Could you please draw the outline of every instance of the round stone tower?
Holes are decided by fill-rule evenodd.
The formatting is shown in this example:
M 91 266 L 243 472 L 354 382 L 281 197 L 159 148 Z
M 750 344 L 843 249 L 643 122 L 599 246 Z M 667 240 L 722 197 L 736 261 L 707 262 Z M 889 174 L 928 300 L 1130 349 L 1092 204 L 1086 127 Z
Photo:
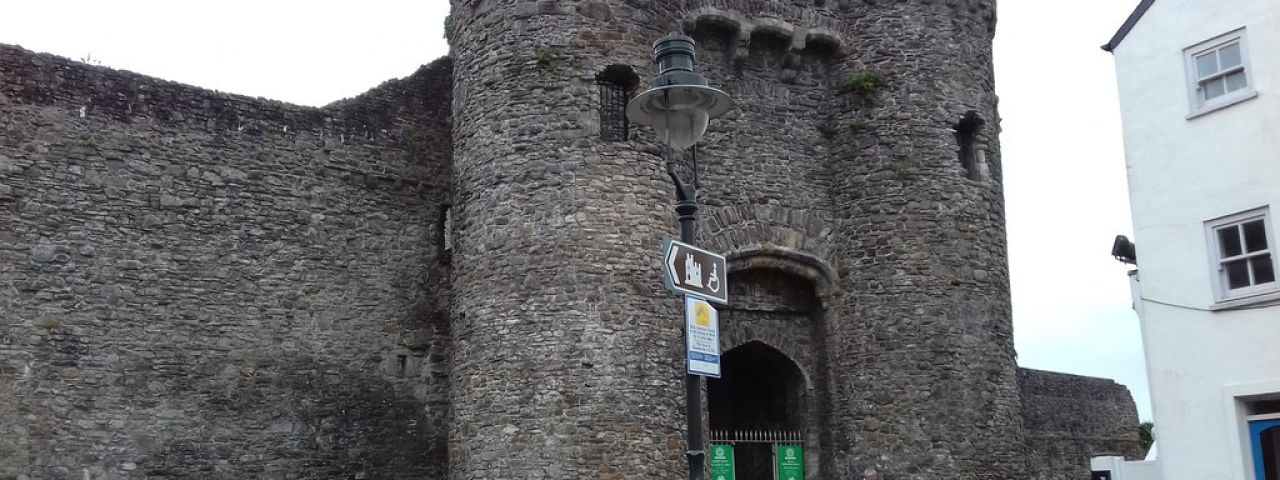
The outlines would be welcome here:
M 777 431 L 804 445 L 806 479 L 856 478 L 870 467 L 898 479 L 1021 479 L 1024 460 L 1012 338 L 991 48 L 994 0 L 453 0 L 455 241 L 453 263 L 450 478 L 457 480 L 523 478 L 681 478 L 686 469 L 680 300 L 660 287 L 659 244 L 676 233 L 673 189 L 652 131 L 627 124 L 619 107 L 651 78 L 651 43 L 672 30 L 682 30 L 698 42 L 699 72 L 735 98 L 738 108 L 713 123 L 701 144 L 699 244 L 730 257 L 730 306 L 721 310 L 727 376 L 708 387 L 710 429 Z M 763 392 L 778 400 L 742 399 L 736 392 Z
M 675 2 L 482 0 L 452 1 L 452 53 L 455 58 L 454 113 L 454 227 L 451 395 L 450 478 L 457 480 L 559 478 L 678 478 L 685 470 L 682 341 L 678 299 L 662 290 L 658 254 L 662 240 L 675 232 L 672 188 L 652 139 L 637 143 L 637 130 L 617 115 L 642 75 L 650 79 L 651 43 L 678 26 Z
M 869 467 L 911 478 L 1022 478 L 1025 464 L 1011 320 L 1000 156 L 998 143 L 999 119 L 993 81 L 992 50 L 996 8 L 994 0 L 906 1 L 852 1 L 841 14 L 845 25 L 856 25 L 854 45 L 835 67 L 835 100 L 829 110 L 836 123 L 829 158 L 836 172 L 831 198 L 845 219 L 840 226 L 839 264 L 841 296 L 835 303 L 842 320 L 832 324 L 832 394 L 836 405 L 831 418 L 835 466 L 857 473 Z

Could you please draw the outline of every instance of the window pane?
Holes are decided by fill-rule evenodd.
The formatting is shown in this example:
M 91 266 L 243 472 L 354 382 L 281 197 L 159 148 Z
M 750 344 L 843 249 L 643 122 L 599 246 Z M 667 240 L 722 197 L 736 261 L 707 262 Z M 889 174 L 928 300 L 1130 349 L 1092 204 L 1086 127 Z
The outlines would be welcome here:
M 1255 220 L 1243 224 L 1242 226 L 1245 242 L 1246 252 L 1254 252 L 1267 249 L 1267 242 L 1265 229 L 1263 220 Z
M 1275 274 L 1273 264 L 1270 253 L 1256 257 L 1250 258 L 1254 272 L 1254 276 L 1255 284 L 1267 283 L 1275 281 Z
M 1202 83 L 1202 87 L 1204 90 L 1205 99 L 1208 100 L 1216 98 L 1225 94 L 1226 93 L 1224 79 L 1220 77 L 1209 81 Z
M 1224 258 L 1237 256 L 1242 254 L 1239 230 L 1235 224 L 1218 230 L 1219 242 L 1222 256 Z
M 1241 71 L 1225 76 L 1226 84 L 1226 91 L 1231 92 L 1247 87 L 1247 82 L 1245 72 Z
M 1225 70 L 1225 69 L 1240 65 L 1241 65 L 1241 54 L 1240 45 L 1237 43 L 1223 47 L 1219 50 L 1219 54 L 1221 62 L 1221 68 Z
M 1195 59 L 1197 72 L 1200 79 L 1218 72 L 1219 70 L 1217 62 L 1217 52 L 1210 52 L 1196 57 Z
M 1235 289 L 1250 286 L 1250 281 L 1248 260 L 1236 260 L 1238 261 L 1229 262 L 1223 265 L 1226 270 L 1228 281 L 1228 285 L 1230 289 Z

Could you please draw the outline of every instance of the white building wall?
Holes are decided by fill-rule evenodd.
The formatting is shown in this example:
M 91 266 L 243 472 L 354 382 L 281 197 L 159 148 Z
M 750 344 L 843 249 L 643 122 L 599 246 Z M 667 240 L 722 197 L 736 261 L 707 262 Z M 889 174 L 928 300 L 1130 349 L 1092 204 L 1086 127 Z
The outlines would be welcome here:
M 1153 461 L 1126 461 L 1124 457 L 1110 456 L 1100 456 L 1091 458 L 1091 471 L 1102 471 L 1111 472 L 1111 480 L 1161 480 L 1160 463 Z
M 1161 450 L 1162 471 L 1166 480 L 1253 480 L 1239 397 L 1280 391 L 1280 306 L 1218 312 L 1217 271 L 1205 221 L 1263 206 L 1270 206 L 1273 249 L 1280 206 L 1280 0 L 1158 0 L 1114 51 L 1119 88 L 1139 270 L 1137 292 L 1152 393 L 1154 420 Z M 1251 84 L 1258 96 L 1226 108 L 1193 118 L 1184 49 L 1244 26 Z

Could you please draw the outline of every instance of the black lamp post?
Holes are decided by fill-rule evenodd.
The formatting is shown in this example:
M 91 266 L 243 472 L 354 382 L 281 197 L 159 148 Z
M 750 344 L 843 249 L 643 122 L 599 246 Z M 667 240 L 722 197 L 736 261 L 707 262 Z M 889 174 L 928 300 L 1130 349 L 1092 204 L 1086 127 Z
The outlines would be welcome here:
M 704 135 L 710 120 L 722 116 L 734 106 L 733 100 L 724 92 L 708 86 L 706 79 L 694 71 L 695 59 L 695 43 L 691 38 L 672 32 L 654 44 L 654 62 L 659 68 L 659 74 L 654 83 L 654 87 L 642 93 L 630 102 L 627 109 L 627 116 L 632 123 L 651 125 L 667 147 L 666 168 L 676 187 L 676 212 L 681 228 L 681 242 L 692 244 L 696 233 L 696 184 L 683 181 L 679 176 L 671 157 L 672 150 L 683 150 L 693 146 Z M 705 449 L 703 443 L 701 396 L 701 377 L 686 373 L 686 408 L 688 420 L 688 440 L 689 480 L 703 480 Z M 694 169 L 696 179 L 696 155 Z

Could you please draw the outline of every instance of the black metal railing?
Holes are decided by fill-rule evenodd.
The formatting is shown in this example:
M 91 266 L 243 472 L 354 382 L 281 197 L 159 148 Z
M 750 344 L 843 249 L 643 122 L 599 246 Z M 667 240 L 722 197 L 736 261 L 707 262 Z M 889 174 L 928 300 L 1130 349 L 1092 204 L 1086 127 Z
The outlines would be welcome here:
M 710 440 L 714 443 L 758 443 L 781 444 L 805 444 L 804 436 L 801 432 L 795 431 L 751 430 L 712 430 Z

